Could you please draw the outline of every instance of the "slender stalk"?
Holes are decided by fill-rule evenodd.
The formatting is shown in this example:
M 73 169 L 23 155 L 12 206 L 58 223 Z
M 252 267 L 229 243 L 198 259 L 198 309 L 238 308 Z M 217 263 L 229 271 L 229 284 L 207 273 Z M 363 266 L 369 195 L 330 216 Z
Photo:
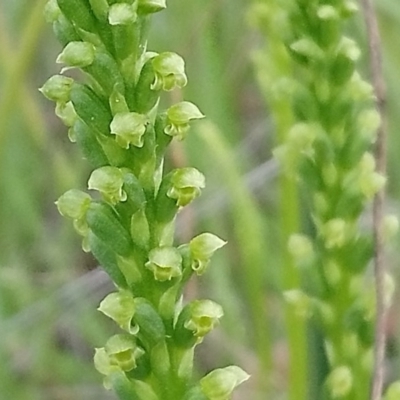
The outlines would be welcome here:
M 385 328 L 387 316 L 387 308 L 384 301 L 385 297 L 384 282 L 386 272 L 382 226 L 384 214 L 385 194 L 385 190 L 381 189 L 376 195 L 374 199 L 373 210 L 373 219 L 375 247 L 375 258 L 374 267 L 376 291 L 376 308 L 375 345 L 374 349 L 375 357 L 375 361 L 372 387 L 371 400 L 377 400 L 381 399 L 384 375 L 384 362 L 386 341 L 385 332 Z M 381 43 L 378 24 L 376 14 L 371 0 L 362 0 L 367 31 L 370 54 L 370 64 L 373 84 L 376 97 L 376 106 L 381 118 L 381 123 L 378 130 L 375 148 L 376 167 L 378 172 L 384 175 L 386 174 L 387 156 L 387 137 L 386 100 L 386 91 L 383 73 Z

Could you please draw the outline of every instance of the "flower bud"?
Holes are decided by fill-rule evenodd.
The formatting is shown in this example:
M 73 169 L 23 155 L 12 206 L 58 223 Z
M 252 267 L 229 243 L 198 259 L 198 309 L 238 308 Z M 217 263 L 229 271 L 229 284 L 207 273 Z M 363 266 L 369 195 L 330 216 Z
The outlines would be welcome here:
M 147 116 L 133 112 L 124 112 L 122 113 L 117 113 L 114 117 L 112 121 L 110 126 L 111 134 L 116 135 L 116 143 L 123 148 L 128 149 L 130 144 L 140 148 L 143 147 L 144 142 L 143 135 L 145 134 L 148 121 Z
M 187 78 L 185 72 L 185 64 L 183 59 L 175 53 L 169 52 L 164 52 L 153 58 L 152 62 L 155 75 L 155 79 L 151 87 L 152 90 L 161 90 L 170 91 L 177 87 L 181 88 L 187 85 Z
M 132 334 L 137 333 L 138 329 L 132 326 L 132 320 L 135 313 L 135 306 L 134 299 L 129 292 L 124 290 L 120 290 L 119 292 L 112 293 L 105 297 L 99 306 L 98 310 L 113 320 L 124 330 Z
M 148 14 L 157 12 L 161 11 L 167 7 L 166 2 L 166 0 L 139 0 L 138 7 L 139 11 L 145 14 Z
M 362 194 L 368 199 L 370 199 L 378 192 L 383 188 L 386 182 L 386 178 L 375 170 L 376 165 L 374 156 L 370 153 L 365 153 L 362 158 L 360 162 L 358 167 L 359 171 L 359 176 L 358 180 L 359 188 Z
M 323 235 L 325 239 L 325 246 L 329 249 L 336 247 L 342 247 L 346 242 L 348 237 L 348 233 L 349 227 L 345 220 L 338 218 L 329 220 L 321 229 Z
M 92 9 L 97 19 L 103 22 L 107 21 L 108 14 L 109 10 L 109 5 L 107 1 L 108 0 L 89 0 Z
M 217 236 L 210 233 L 203 233 L 190 240 L 189 247 L 192 260 L 192 269 L 199 275 L 203 274 L 209 262 L 215 251 L 224 246 L 227 242 L 221 239 Z
M 375 109 L 369 109 L 363 111 L 358 115 L 357 122 L 358 128 L 361 136 L 366 138 L 371 143 L 375 141 L 378 129 L 381 123 L 381 118 L 379 112 Z
M 289 239 L 288 244 L 288 250 L 295 260 L 299 262 L 310 259 L 314 253 L 312 243 L 310 239 L 306 236 L 301 234 L 292 234 Z
M 190 309 L 190 317 L 186 320 L 183 327 L 193 332 L 193 335 L 198 338 L 203 338 L 207 334 L 219 323 L 219 319 L 224 315 L 222 307 L 218 304 L 210 300 L 195 300 L 189 305 Z
M 122 189 L 123 183 L 123 175 L 120 169 L 110 166 L 103 166 L 93 171 L 89 179 L 88 184 L 88 190 L 96 190 L 100 192 L 103 196 L 106 201 L 113 205 L 114 205 L 121 201 L 125 201 L 127 197 L 126 193 Z
M 312 60 L 318 60 L 324 58 L 324 53 L 320 47 L 311 39 L 307 38 L 303 38 L 298 40 L 290 45 L 290 49 L 295 53 L 301 56 L 303 56 Z
M 50 100 L 61 103 L 67 103 L 70 99 L 70 93 L 72 85 L 74 81 L 73 79 L 65 76 L 59 75 L 54 75 L 47 80 L 43 86 L 39 89 L 43 94 L 44 96 Z
M 155 280 L 162 282 L 172 280 L 170 279 L 180 277 L 182 273 L 181 268 L 182 258 L 179 252 L 176 248 L 170 247 L 160 247 L 151 250 L 149 254 L 149 261 L 145 264 L 146 268 L 147 268 L 153 272 Z
M 327 385 L 329 390 L 331 394 L 334 399 L 338 398 L 342 398 L 348 395 L 352 389 L 353 383 L 353 376 L 352 372 L 349 367 L 345 366 L 339 366 L 332 371 L 328 377 L 327 381 Z
M 68 69 L 68 67 L 72 68 L 76 67 L 81 68 L 86 67 L 92 64 L 94 60 L 95 56 L 95 48 L 93 44 L 86 42 L 75 41 L 68 43 L 61 53 L 58 57 L 56 61 L 58 63 L 68 65 L 64 70 Z
M 144 350 L 137 346 L 135 338 L 131 335 L 125 334 L 119 334 L 111 337 L 107 342 L 104 348 L 107 355 L 108 355 L 111 365 L 119 367 L 122 371 L 130 371 L 137 367 L 137 359 L 144 354 Z
M 291 289 L 293 290 L 288 290 L 283 293 L 284 298 L 287 303 L 292 306 L 296 315 L 301 318 L 307 318 L 311 316 L 311 301 L 310 297 L 300 290 L 296 289 Z
M 137 17 L 136 8 L 137 10 L 137 3 L 136 1 L 132 4 L 128 4 L 125 2 L 121 3 L 117 3 L 110 6 L 108 17 L 108 22 L 109 20 L 110 25 L 131 25 L 136 21 Z
M 313 155 L 313 150 L 312 145 L 318 134 L 319 130 L 317 124 L 305 123 L 296 123 L 290 130 L 288 134 L 288 138 L 287 143 L 298 151 L 305 154 L 311 156 Z
M 229 399 L 234 389 L 243 382 L 249 379 L 250 375 L 237 366 L 228 366 L 228 367 L 217 369 L 212 371 L 200 380 L 201 391 L 206 395 L 207 399 L 212 400 L 225 400 Z
M 168 197 L 175 200 L 178 207 L 183 207 L 187 205 L 191 202 L 201 194 L 201 189 L 205 188 L 205 179 L 204 175 L 194 168 L 188 167 L 174 170 L 171 177 L 171 185 L 167 193 Z
M 169 136 L 175 137 L 179 140 L 185 139 L 187 131 L 189 130 L 189 123 L 191 120 L 200 119 L 204 118 L 204 116 L 200 111 L 197 106 L 189 102 L 185 101 L 174 105 L 167 110 L 167 124 L 164 131 Z

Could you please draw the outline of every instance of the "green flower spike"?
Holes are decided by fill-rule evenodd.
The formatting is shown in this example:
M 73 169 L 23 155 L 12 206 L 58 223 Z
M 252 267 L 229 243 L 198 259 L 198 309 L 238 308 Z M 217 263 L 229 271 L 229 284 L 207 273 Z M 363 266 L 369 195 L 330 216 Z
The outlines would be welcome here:
M 175 53 L 169 52 L 165 52 L 155 56 L 152 62 L 155 75 L 155 79 L 151 87 L 152 90 L 159 90 L 170 91 L 177 87 L 181 88 L 187 85 L 187 78 L 185 72 L 185 64 L 183 59 Z
M 170 247 L 160 247 L 154 249 L 150 251 L 149 256 L 149 261 L 144 265 L 153 272 L 155 280 L 162 282 L 172 280 L 170 279 L 180 277 L 182 273 L 181 268 L 182 258 L 180 254 L 176 248 Z
M 200 380 L 200 385 L 202 391 L 208 400 L 229 400 L 234 389 L 239 385 L 249 379 L 250 375 L 237 366 L 230 366 L 223 368 L 214 370 Z
M 131 25 L 136 21 L 137 17 L 137 12 L 136 14 L 137 6 L 137 0 L 132 4 L 122 3 L 118 3 L 114 4 L 110 7 L 109 12 L 108 18 L 110 25 Z
M 179 140 L 185 139 L 187 131 L 188 131 L 190 126 L 189 124 L 191 120 L 201 119 L 205 117 L 200 111 L 197 106 L 190 102 L 184 101 L 174 105 L 167 110 L 167 124 L 164 130 L 165 133 L 170 136 L 175 137 Z
M 85 42 L 75 41 L 67 44 L 67 45 L 57 59 L 56 62 L 62 64 L 68 66 L 61 71 L 64 71 L 71 68 L 83 68 L 88 66 L 92 64 L 94 60 L 95 56 L 95 48 L 92 43 Z
M 132 334 L 136 334 L 138 331 L 138 326 L 132 326 L 132 320 L 135 313 L 135 306 L 134 299 L 131 294 L 127 291 L 121 290 L 121 291 L 110 294 L 104 298 L 99 307 L 98 310 L 113 320 L 124 330 Z
M 144 354 L 144 350 L 137 346 L 134 336 L 127 334 L 119 334 L 111 337 L 107 342 L 104 348 L 106 353 L 109 358 L 111 366 L 115 366 L 126 372 L 135 369 L 137 365 L 137 359 Z
M 70 93 L 72 85 L 74 81 L 73 79 L 65 76 L 59 75 L 54 75 L 46 81 L 46 83 L 39 90 L 44 96 L 50 100 L 54 101 L 58 103 L 65 103 L 69 102 L 70 98 Z
M 186 167 L 174 171 L 171 178 L 171 187 L 167 192 L 167 196 L 173 199 L 177 200 L 177 206 L 182 207 L 186 206 L 201 194 L 201 189 L 205 188 L 205 179 L 204 175 L 194 168 Z
M 142 147 L 144 142 L 143 135 L 145 134 L 146 128 L 148 121 L 147 117 L 144 115 L 132 112 L 125 112 L 123 113 L 117 113 L 111 123 L 110 128 L 112 134 L 116 135 L 116 142 L 123 148 L 128 149 L 130 144 L 132 144 L 137 147 Z
M 224 315 L 222 307 L 218 304 L 210 300 L 194 300 L 190 306 L 190 318 L 184 323 L 184 327 L 189 330 L 193 332 L 194 336 L 200 339 L 204 337 L 207 334 L 219 323 L 219 319 Z
M 120 169 L 110 166 L 105 166 L 97 169 L 93 171 L 89 179 L 88 184 L 88 190 L 96 190 L 102 193 L 103 196 L 106 201 L 114 205 L 127 199 L 127 194 L 121 189 L 124 183 L 123 179 L 123 175 Z
M 167 7 L 166 4 L 166 0 L 139 0 L 138 6 L 140 11 L 146 14 L 154 13 L 156 12 L 161 11 Z
M 203 274 L 208 266 L 209 262 L 215 251 L 224 246 L 227 242 L 221 239 L 217 236 L 210 233 L 203 233 L 192 239 L 189 244 L 189 247 L 192 259 L 192 269 L 199 275 Z

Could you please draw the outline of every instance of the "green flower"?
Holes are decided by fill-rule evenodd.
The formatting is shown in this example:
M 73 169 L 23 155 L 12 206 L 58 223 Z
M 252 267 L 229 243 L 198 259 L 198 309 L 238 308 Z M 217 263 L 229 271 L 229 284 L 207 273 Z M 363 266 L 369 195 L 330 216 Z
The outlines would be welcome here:
M 123 175 L 120 169 L 110 166 L 105 166 L 97 169 L 93 171 L 90 177 L 88 182 L 88 186 L 89 190 L 96 190 L 102 193 L 103 196 L 106 201 L 114 205 L 120 202 L 126 201 L 127 197 L 126 193 L 121 189 L 124 183 L 123 179 Z
M 131 371 L 137 367 L 137 359 L 144 354 L 144 350 L 137 345 L 136 341 L 134 336 L 127 334 L 119 334 L 111 337 L 107 342 L 104 348 L 107 355 L 109 359 L 110 366 L 113 367 L 113 366 L 117 367 L 123 371 Z
M 177 206 L 180 207 L 186 206 L 201 194 L 201 189 L 205 188 L 205 177 L 195 168 L 188 167 L 175 170 L 172 175 L 171 180 L 171 187 L 167 192 L 167 196 L 173 199 L 177 200 Z
M 189 330 L 192 331 L 194 336 L 198 338 L 203 338 L 207 334 L 219 323 L 219 319 L 224 315 L 222 307 L 218 304 L 210 300 L 196 300 L 191 303 L 190 308 L 190 318 L 184 323 L 184 327 Z
M 83 68 L 88 66 L 92 64 L 94 60 L 95 56 L 95 48 L 93 44 L 86 42 L 76 41 L 68 43 L 56 60 L 57 63 L 61 63 L 67 65 L 67 68 L 64 68 L 63 71 L 70 68 Z
M 72 85 L 75 81 L 73 79 L 65 76 L 59 75 L 54 75 L 48 79 L 44 85 L 39 90 L 44 96 L 50 100 L 54 101 L 58 103 L 65 103 L 69 102 L 70 98 L 70 93 Z
M 137 12 L 136 14 L 137 6 L 136 0 L 133 4 L 122 3 L 118 3 L 111 5 L 108 16 L 108 20 L 111 25 L 131 25 L 136 21 L 137 17 Z
M 112 134 L 116 135 L 116 142 L 123 148 L 127 149 L 132 144 L 137 147 L 142 147 L 144 142 L 143 136 L 146 130 L 146 126 L 148 122 L 148 118 L 144 115 L 133 112 L 124 112 L 122 113 L 117 113 L 114 117 L 110 125 L 111 133 Z
M 155 280 L 162 282 L 172 280 L 170 279 L 180 277 L 182 273 L 181 268 L 182 258 L 180 254 L 176 248 L 170 247 L 165 247 L 156 248 L 151 250 L 149 254 L 149 261 L 145 264 L 146 268 L 147 268 L 153 272 Z
M 224 368 L 214 370 L 201 379 L 200 382 L 201 389 L 204 395 L 210 400 L 229 400 L 234 389 L 243 382 L 249 379 L 250 375 L 237 366 L 229 366 Z
M 85 218 L 86 213 L 91 203 L 91 197 L 86 193 L 76 189 L 71 189 L 62 195 L 56 202 L 57 207 L 61 215 L 76 220 Z
M 152 62 L 155 75 L 155 80 L 151 86 L 151 90 L 161 90 L 170 91 L 177 87 L 181 88 L 187 85 L 187 78 L 185 72 L 185 64 L 183 59 L 175 53 L 169 52 L 165 52 L 154 57 Z
M 185 101 L 174 105 L 167 110 L 167 124 L 164 130 L 165 133 L 170 136 L 175 137 L 179 140 L 183 140 L 186 136 L 187 130 L 188 132 L 190 126 L 189 124 L 191 120 L 201 119 L 205 117 L 200 111 L 197 106 L 190 102 Z
M 121 291 L 109 294 L 100 304 L 98 310 L 116 322 L 121 328 L 130 333 L 134 334 L 138 332 L 138 327 L 132 327 L 132 320 L 135 313 L 135 305 L 133 296 L 127 291 L 121 290 Z
M 192 269 L 199 275 L 204 273 L 215 251 L 222 247 L 227 243 L 214 234 L 208 233 L 203 233 L 194 238 L 190 241 L 189 246 L 190 251 L 192 260 Z

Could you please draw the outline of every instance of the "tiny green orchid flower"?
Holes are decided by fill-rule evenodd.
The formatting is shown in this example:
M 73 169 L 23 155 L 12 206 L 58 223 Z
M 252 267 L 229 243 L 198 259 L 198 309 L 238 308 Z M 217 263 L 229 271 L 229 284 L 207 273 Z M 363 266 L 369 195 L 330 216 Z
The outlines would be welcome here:
M 57 59 L 56 62 L 60 64 L 65 64 L 67 67 L 62 70 L 64 71 L 71 68 L 83 68 L 88 66 L 92 64 L 94 60 L 96 51 L 94 45 L 90 43 L 86 42 L 75 41 L 67 44 L 67 45 L 60 54 Z
M 171 280 L 171 279 L 179 277 L 182 275 L 181 265 L 182 261 L 182 257 L 177 249 L 172 247 L 165 247 L 156 248 L 151 250 L 149 254 L 149 261 L 145 264 L 146 268 L 147 268 L 153 272 L 155 280 L 162 282 Z
M 183 59 L 175 53 L 169 52 L 164 52 L 153 58 L 152 62 L 155 75 L 155 80 L 151 86 L 151 90 L 159 90 L 170 91 L 176 88 L 183 88 L 187 83 L 187 78 L 185 72 L 185 64 Z
M 140 148 L 144 145 L 144 140 L 143 136 L 146 131 L 146 126 L 148 122 L 148 118 L 144 115 L 133 112 L 122 112 L 115 115 L 112 121 L 110 126 L 111 134 L 116 135 L 116 141 L 118 145 L 125 149 L 129 148 L 130 144 Z
M 110 293 L 110 294 L 106 296 L 100 304 L 98 310 L 113 320 L 124 330 L 132 334 L 138 333 L 138 327 L 132 325 L 132 320 L 135 313 L 135 304 L 133 296 L 129 292 L 124 290 L 120 290 L 119 292 Z
M 135 337 L 131 335 L 127 334 L 118 334 L 111 337 L 107 342 L 104 348 L 105 352 L 108 356 L 110 361 L 110 366 L 115 366 L 126 372 L 135 369 L 137 366 L 137 359 L 144 354 L 144 350 L 137 345 Z
M 123 174 L 120 169 L 115 167 L 109 166 L 105 166 L 97 169 L 93 171 L 89 179 L 88 184 L 88 190 L 95 190 L 100 191 L 106 201 L 114 205 L 120 202 L 126 201 L 128 195 L 123 191 L 122 187 L 124 183 Z
M 170 136 L 175 137 L 179 140 L 185 139 L 187 133 L 190 127 L 189 123 L 192 120 L 201 119 L 205 117 L 200 111 L 197 106 L 190 102 L 184 101 L 170 107 L 167 111 L 167 123 L 164 132 Z
M 178 207 L 183 207 L 187 205 L 191 202 L 201 194 L 201 189 L 205 188 L 205 179 L 204 175 L 194 168 L 188 167 L 175 170 L 172 175 L 171 180 L 171 187 L 167 192 L 167 196 L 173 199 L 175 199 Z
M 130 25 L 134 23 L 137 19 L 137 7 L 138 3 L 136 1 L 131 4 L 125 3 L 127 2 L 118 3 L 111 5 L 109 9 L 108 20 L 111 25 Z
M 205 271 L 209 263 L 211 258 L 216 251 L 227 243 L 214 234 L 208 233 L 203 233 L 192 239 L 189 244 L 189 247 L 192 259 L 192 268 L 196 273 L 198 275 L 202 275 Z
M 54 75 L 47 80 L 43 86 L 38 90 L 48 99 L 56 102 L 65 104 L 65 103 L 69 102 L 70 98 L 70 93 L 72 85 L 75 81 L 73 79 L 65 76 L 59 75 Z
M 218 304 L 210 300 L 194 300 L 190 305 L 190 318 L 184 323 L 184 327 L 189 330 L 193 332 L 194 336 L 200 339 L 204 337 L 207 334 L 219 323 L 219 319 L 224 315 L 222 307 Z
M 234 389 L 239 385 L 249 379 L 250 375 L 237 366 L 229 366 L 224 368 L 214 370 L 200 380 L 201 390 L 208 400 L 229 400 Z

